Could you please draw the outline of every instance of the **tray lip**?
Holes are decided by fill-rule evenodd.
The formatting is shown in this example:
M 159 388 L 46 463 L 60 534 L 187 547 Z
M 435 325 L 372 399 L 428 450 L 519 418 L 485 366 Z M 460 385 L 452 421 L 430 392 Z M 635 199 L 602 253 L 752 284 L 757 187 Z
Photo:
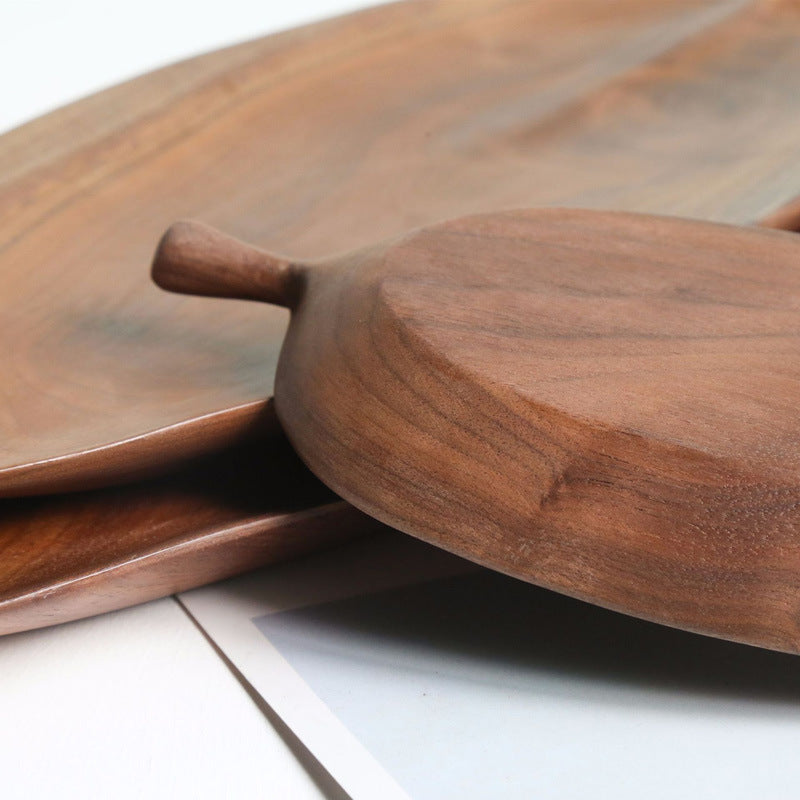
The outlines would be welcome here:
M 100 445 L 31 462 L 0 467 L 0 498 L 87 490 L 116 485 L 146 476 L 151 477 L 179 465 L 182 461 L 210 453 L 239 441 L 257 425 L 260 433 L 277 433 L 279 426 L 272 405 L 272 398 L 246 402 L 232 407 L 220 409 Z M 218 429 L 213 436 L 194 437 L 195 428 Z M 170 451 L 171 458 L 160 463 L 154 463 L 153 448 L 161 455 Z

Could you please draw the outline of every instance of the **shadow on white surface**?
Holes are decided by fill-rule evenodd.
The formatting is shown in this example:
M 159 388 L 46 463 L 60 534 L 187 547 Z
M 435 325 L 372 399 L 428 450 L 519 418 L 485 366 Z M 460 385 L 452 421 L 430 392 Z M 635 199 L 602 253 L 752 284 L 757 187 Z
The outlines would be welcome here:
M 800 713 L 800 658 L 689 633 L 619 614 L 482 569 L 471 574 L 427 582 L 266 616 L 256 623 L 274 641 L 315 641 L 320 652 L 329 643 L 340 641 L 356 648 L 361 642 L 405 653 L 437 652 L 443 666 L 453 663 L 507 669 L 509 675 L 521 676 L 530 671 L 555 674 L 577 682 L 603 683 L 608 689 L 645 690 L 644 700 L 658 698 L 649 691 L 668 692 L 674 702 L 699 696 L 709 701 L 743 700 L 773 703 Z
M 622 797 L 751 797 L 760 792 L 772 798 L 794 797 L 800 782 L 800 659 L 666 628 L 617 614 L 482 570 L 273 613 L 254 620 L 261 631 L 329 708 L 413 798 L 521 797 L 569 798 L 595 795 Z M 361 578 L 353 574 L 343 579 L 358 584 Z

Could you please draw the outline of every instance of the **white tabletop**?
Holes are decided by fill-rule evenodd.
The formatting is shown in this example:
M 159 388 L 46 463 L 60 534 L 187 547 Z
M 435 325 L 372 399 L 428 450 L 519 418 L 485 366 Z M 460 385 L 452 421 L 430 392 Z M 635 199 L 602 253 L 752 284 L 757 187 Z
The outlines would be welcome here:
M 174 798 L 325 797 L 283 740 L 175 600 L 167 599 L 82 621 L 0 639 L 0 764 L 3 798 Z

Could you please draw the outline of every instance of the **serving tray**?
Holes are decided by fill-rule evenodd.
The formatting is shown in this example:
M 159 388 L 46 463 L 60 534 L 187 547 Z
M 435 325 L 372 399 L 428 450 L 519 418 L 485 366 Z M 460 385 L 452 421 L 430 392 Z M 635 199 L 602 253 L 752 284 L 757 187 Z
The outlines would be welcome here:
M 175 218 L 195 217 L 253 242 L 306 259 L 363 245 L 411 227 L 471 212 L 551 204 L 671 213 L 746 223 L 777 213 L 800 188 L 800 108 L 794 101 L 800 17 L 793 3 L 732 0 L 564 1 L 425 1 L 385 6 L 220 51 L 137 79 L 44 117 L 0 138 L 0 375 L 0 492 L 7 495 L 82 488 L 137 477 L 237 440 L 253 424 L 272 388 L 275 359 L 287 319 L 285 312 L 164 295 L 150 286 L 146 268 L 159 233 Z M 778 221 L 791 225 L 794 211 Z

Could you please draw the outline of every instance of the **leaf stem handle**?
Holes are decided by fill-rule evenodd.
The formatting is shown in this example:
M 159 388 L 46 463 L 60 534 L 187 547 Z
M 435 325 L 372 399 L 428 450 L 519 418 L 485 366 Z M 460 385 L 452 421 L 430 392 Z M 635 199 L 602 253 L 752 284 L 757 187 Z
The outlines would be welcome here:
M 204 224 L 192 221 L 181 221 L 173 224 L 162 237 L 154 255 L 151 274 L 154 281 L 160 288 L 177 293 L 261 301 L 289 308 L 296 306 L 302 284 L 303 268 L 284 258 L 272 255 L 220 232 Z

